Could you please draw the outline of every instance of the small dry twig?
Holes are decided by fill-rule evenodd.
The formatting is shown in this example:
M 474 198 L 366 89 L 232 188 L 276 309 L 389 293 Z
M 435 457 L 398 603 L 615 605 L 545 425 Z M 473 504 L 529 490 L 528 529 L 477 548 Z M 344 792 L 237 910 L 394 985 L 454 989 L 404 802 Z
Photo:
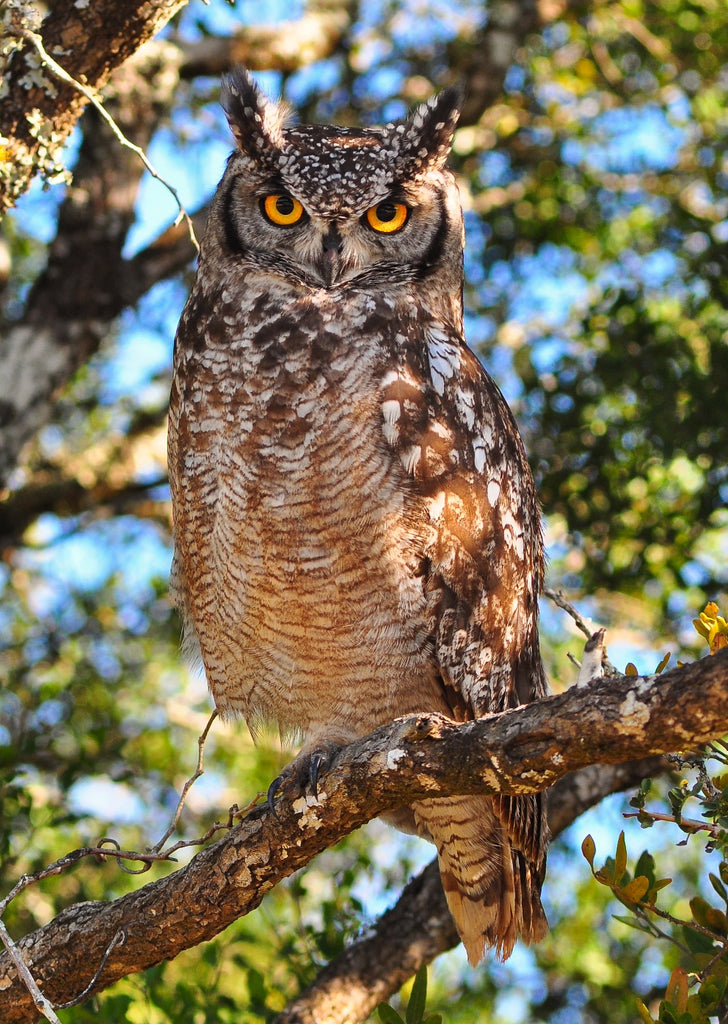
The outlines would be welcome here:
M 6 896 L 0 900 L 0 937 L 30 993 L 36 1008 L 52 1024 L 61 1024 L 52 1004 L 42 993 L 19 949 L 10 936 L 2 920 L 2 916 L 10 903 L 27 887 L 49 877 L 57 875 L 87 857 L 95 856 L 102 860 L 113 856 L 121 869 L 131 874 L 140 874 L 148 871 L 154 861 L 173 861 L 172 854 L 182 847 L 205 844 L 219 829 L 231 828 L 238 809 L 231 807 L 226 824 L 217 822 L 199 839 L 177 842 L 167 852 L 162 852 L 162 847 L 177 826 L 187 796 L 192 785 L 204 773 L 204 746 L 212 725 L 218 714 L 216 709 L 210 716 L 204 730 L 198 738 L 198 757 L 195 772 L 185 783 L 171 824 L 159 842 L 147 852 L 123 851 L 116 840 L 106 837 L 99 840 L 96 846 L 77 849 L 32 874 L 24 874 Z M 94 988 L 112 951 L 126 940 L 126 933 L 121 928 L 114 936 L 106 950 L 100 964 L 91 981 L 81 993 L 72 1000 L 62 1004 L 58 1004 L 58 1008 L 65 1009 L 81 1003 Z M 126 859 L 142 862 L 142 867 L 136 870 L 127 867 L 121 862 Z
M 210 730 L 215 720 L 218 716 L 218 710 L 214 709 L 210 716 L 204 729 L 198 738 L 198 757 L 195 771 L 187 780 L 184 785 L 171 823 L 160 840 L 151 848 L 153 853 L 160 853 L 163 847 L 176 828 L 188 794 L 193 784 L 204 772 L 204 747 Z M 178 845 L 173 849 L 179 849 Z
M 93 977 L 89 983 L 80 994 L 73 999 L 63 1003 L 57 1004 L 57 1009 L 66 1009 L 79 1004 L 84 1001 L 93 989 L 101 975 L 111 953 L 117 946 L 122 945 L 126 939 L 126 931 L 121 927 L 115 934 L 108 946 L 103 956 L 100 964 Z
M 4 924 L 0 918 L 0 939 L 7 950 L 31 995 L 36 1009 L 52 1024 L 62 1024 L 54 1011 L 53 1005 L 42 993 L 35 980 L 20 951 L 10 936 Z
M 593 625 L 589 625 L 574 606 L 565 597 L 563 591 L 550 588 L 544 588 L 543 593 L 559 607 L 568 613 L 575 623 L 577 627 L 587 638 L 591 638 L 595 631 Z
M 566 598 L 563 591 L 545 587 L 542 593 L 560 608 L 568 613 L 575 623 L 577 628 L 590 640 L 596 631 L 594 626 L 586 621 L 578 611 Z M 605 675 L 621 675 L 605 655 L 602 662 Z M 571 654 L 567 655 L 574 664 L 580 668 L 580 664 Z
M 164 178 L 160 175 L 151 163 L 143 149 L 130 141 L 124 134 L 93 90 L 76 80 L 46 52 L 41 35 L 25 27 L 20 27 L 18 35 L 34 46 L 42 61 L 55 76 L 83 95 L 95 108 L 108 124 L 119 143 L 133 152 L 138 156 L 149 173 L 167 189 L 175 200 L 179 212 L 174 224 L 184 219 L 192 243 L 198 253 L 200 248 L 191 218 L 181 201 L 177 190 Z

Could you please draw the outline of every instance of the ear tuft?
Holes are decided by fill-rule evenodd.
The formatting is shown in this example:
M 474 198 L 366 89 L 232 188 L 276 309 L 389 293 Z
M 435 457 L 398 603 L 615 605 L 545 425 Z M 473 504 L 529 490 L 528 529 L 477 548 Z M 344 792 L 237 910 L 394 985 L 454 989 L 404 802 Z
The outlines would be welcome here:
M 221 104 L 239 148 L 243 153 L 256 158 L 268 156 L 272 162 L 277 162 L 277 156 L 283 144 L 283 129 L 287 116 L 286 105 L 269 100 L 261 90 L 248 70 L 241 65 L 223 77 L 221 93 Z
M 398 162 L 403 176 L 415 178 L 429 170 L 443 166 L 451 150 L 453 136 L 457 125 L 465 92 L 459 84 L 444 90 L 416 108 L 403 122 L 387 127 L 387 133 L 397 152 Z

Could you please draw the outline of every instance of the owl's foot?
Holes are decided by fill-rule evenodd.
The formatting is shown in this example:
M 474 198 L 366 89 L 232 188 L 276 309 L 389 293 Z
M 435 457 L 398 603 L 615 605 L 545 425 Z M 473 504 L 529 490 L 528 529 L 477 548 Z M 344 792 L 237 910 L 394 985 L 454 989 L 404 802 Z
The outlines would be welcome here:
M 267 802 L 271 812 L 276 813 L 275 801 L 279 794 L 291 801 L 303 795 L 311 795 L 318 799 L 318 783 L 320 775 L 329 768 L 341 747 L 332 743 L 328 743 L 302 753 L 289 764 L 270 785 L 267 792 Z

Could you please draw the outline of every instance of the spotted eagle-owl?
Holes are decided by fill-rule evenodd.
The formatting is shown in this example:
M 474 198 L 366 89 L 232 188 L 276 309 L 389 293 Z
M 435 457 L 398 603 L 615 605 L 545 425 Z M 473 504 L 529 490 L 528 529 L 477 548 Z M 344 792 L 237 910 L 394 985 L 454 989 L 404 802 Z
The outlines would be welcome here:
M 253 731 L 262 720 L 303 738 L 302 752 L 283 774 L 288 787 L 312 783 L 326 754 L 400 715 L 436 711 L 460 722 L 543 697 L 545 685 L 537 632 L 537 601 L 542 573 L 540 518 L 533 483 L 516 425 L 501 393 L 462 339 L 463 223 L 457 185 L 445 165 L 459 113 L 459 90 L 444 90 L 400 123 L 370 129 L 286 125 L 286 110 L 263 95 L 245 69 L 238 69 L 223 84 L 222 103 L 237 144 L 214 198 L 196 279 L 177 334 L 169 427 L 169 457 L 175 544 L 172 588 L 189 636 L 198 645 L 215 702 L 223 714 L 241 713 Z M 540 938 L 547 927 L 540 899 L 547 831 L 540 797 L 468 796 L 420 800 L 392 816 L 397 824 L 435 841 L 447 901 L 472 963 L 491 945 L 506 958 L 519 934 L 526 942 Z

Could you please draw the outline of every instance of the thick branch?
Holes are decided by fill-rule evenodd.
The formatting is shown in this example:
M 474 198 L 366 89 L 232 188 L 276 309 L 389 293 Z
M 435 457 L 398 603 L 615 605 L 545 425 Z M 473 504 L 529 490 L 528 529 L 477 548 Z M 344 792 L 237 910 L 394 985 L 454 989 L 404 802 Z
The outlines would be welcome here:
M 82 118 L 83 138 L 72 184 L 60 209 L 57 235 L 49 250 L 47 266 L 31 288 L 23 319 L 5 331 L 0 364 L 0 489 L 14 468 L 22 445 L 49 419 L 58 389 L 95 353 L 121 311 L 141 296 L 137 279 L 130 280 L 132 272 L 140 270 L 140 261 L 124 261 L 121 253 L 133 219 L 137 190 L 145 168 L 136 154 L 123 147 L 93 108 Z M 108 105 L 120 127 L 140 145 L 147 145 L 155 130 L 159 116 L 169 110 L 177 85 L 173 46 L 153 44 L 116 73 Z M 157 257 L 165 255 L 166 245 L 163 237 L 156 248 Z M 187 240 L 187 261 L 194 251 Z
M 372 817 L 424 796 L 471 792 L 527 793 L 542 790 L 576 769 L 599 763 L 616 764 L 643 756 L 694 748 L 728 731 L 728 705 L 724 699 L 728 674 L 727 651 L 654 678 L 626 677 L 612 678 L 480 721 L 458 725 L 436 715 L 420 715 L 396 721 L 345 749 L 320 784 L 319 797 L 283 802 L 275 816 L 266 807 L 254 810 L 241 824 L 178 871 L 112 903 L 89 903 L 67 909 L 48 925 L 26 937 L 20 944 L 43 991 L 56 1004 L 70 1000 L 87 985 L 108 948 L 117 941 L 96 986 L 97 992 L 122 977 L 158 963 L 213 936 L 258 905 L 267 891 L 328 847 Z M 35 1020 L 33 1001 L 4 956 L 0 960 L 0 991 L 4 992 L 4 1024 Z
M 213 36 L 180 46 L 184 59 L 180 72 L 181 77 L 192 78 L 201 75 L 219 75 L 240 62 L 252 70 L 273 70 L 291 72 L 332 56 L 342 45 L 351 27 L 356 8 L 352 0 L 310 0 L 303 15 L 295 21 L 247 26 L 236 34 L 225 38 Z
M 0 104 L 0 133 L 4 138 L 6 166 L 13 169 L 0 175 L 0 217 L 28 187 L 34 175 L 57 156 L 87 101 L 77 90 L 39 71 L 38 53 L 27 39 L 12 55 L 4 74 L 5 91 Z M 53 5 L 40 30 L 44 48 L 49 54 L 62 54 L 63 68 L 71 76 L 93 90 L 105 85 L 111 72 L 156 34 L 187 1 L 177 0 L 96 0 L 93 4 L 78 6 L 71 0 L 63 0 Z M 15 25 L 5 28 L 18 34 L 30 27 L 22 22 L 22 13 L 18 11 Z M 33 115 L 34 129 L 28 118 L 30 111 Z
M 85 449 L 80 456 L 65 455 L 62 464 L 45 463 L 36 468 L 26 484 L 11 493 L 0 505 L 0 555 L 22 542 L 23 534 L 42 514 L 50 512 L 59 517 L 75 517 L 85 513 L 95 517 L 132 512 L 141 517 L 159 519 L 167 528 L 169 524 L 169 508 L 162 502 L 150 498 L 150 491 L 166 483 L 166 402 L 164 408 L 138 414 L 130 423 L 125 435 L 107 437 L 95 445 Z M 158 465 L 157 479 L 149 479 L 151 459 Z M 144 480 L 138 479 L 138 467 L 141 461 L 145 467 Z

